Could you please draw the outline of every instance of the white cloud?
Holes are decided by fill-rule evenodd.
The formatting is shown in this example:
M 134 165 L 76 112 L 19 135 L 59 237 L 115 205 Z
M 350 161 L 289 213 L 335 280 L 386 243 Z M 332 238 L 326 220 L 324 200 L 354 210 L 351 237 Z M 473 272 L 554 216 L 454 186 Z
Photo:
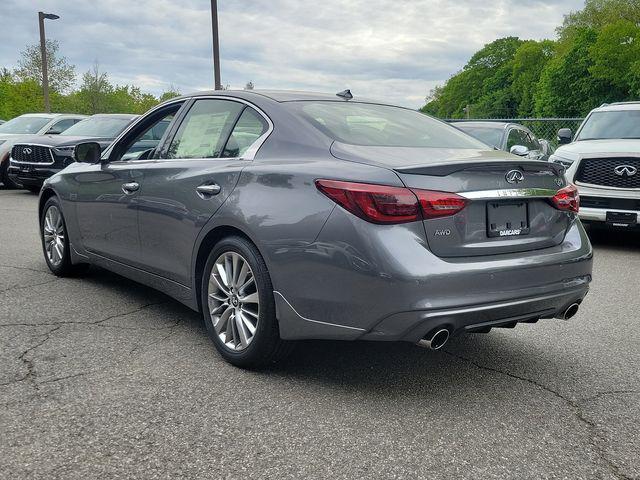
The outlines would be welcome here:
M 430 89 L 460 69 L 475 51 L 496 38 L 509 35 L 538 39 L 552 37 L 564 14 L 581 7 L 582 0 L 497 0 L 493 2 L 429 0 L 418 1 L 386 0 L 326 0 L 322 2 L 291 0 L 219 0 L 222 82 L 240 88 L 250 79 L 259 88 L 289 88 L 334 91 L 351 88 L 356 95 L 385 98 L 412 107 L 420 106 Z M 213 82 L 211 59 L 211 24 L 207 1 L 131 0 L 44 0 L 37 7 L 62 15 L 60 20 L 47 22 L 48 37 L 59 39 L 63 53 L 83 73 L 96 59 L 114 82 L 136 84 L 156 94 L 174 85 L 184 92 L 210 87 Z M 0 65 L 15 66 L 23 46 L 38 41 L 37 14 L 32 3 L 19 0 L 5 0 L 3 7 L 3 28 L 0 34 Z

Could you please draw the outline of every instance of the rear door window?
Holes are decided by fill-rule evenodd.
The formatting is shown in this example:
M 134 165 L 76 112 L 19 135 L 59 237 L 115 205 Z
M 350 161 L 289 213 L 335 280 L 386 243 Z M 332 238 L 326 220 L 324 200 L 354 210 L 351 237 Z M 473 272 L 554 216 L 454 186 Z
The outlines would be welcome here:
M 180 125 L 168 149 L 167 158 L 179 159 L 202 158 L 217 158 L 221 156 L 224 144 L 240 113 L 245 106 L 238 102 L 215 99 L 200 99 L 195 102 Z
M 250 107 L 246 107 L 243 111 L 228 139 L 222 156 L 226 158 L 241 157 L 262 135 L 268 131 L 268 123 L 257 111 Z

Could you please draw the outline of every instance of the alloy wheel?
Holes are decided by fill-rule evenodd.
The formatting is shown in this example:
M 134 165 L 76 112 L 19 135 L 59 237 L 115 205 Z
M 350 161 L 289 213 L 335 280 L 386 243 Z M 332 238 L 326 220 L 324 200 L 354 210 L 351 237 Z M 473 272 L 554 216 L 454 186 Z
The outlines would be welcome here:
M 207 297 L 210 314 L 215 332 L 222 343 L 232 351 L 241 351 L 247 348 L 254 338 L 258 324 L 260 309 L 260 303 L 255 276 L 247 260 L 241 255 L 235 252 L 228 251 L 221 254 L 214 263 L 209 279 Z
M 55 267 L 59 266 L 63 261 L 65 245 L 65 236 L 64 225 L 61 213 L 57 206 L 52 205 L 46 211 L 43 229 L 45 252 L 50 263 Z

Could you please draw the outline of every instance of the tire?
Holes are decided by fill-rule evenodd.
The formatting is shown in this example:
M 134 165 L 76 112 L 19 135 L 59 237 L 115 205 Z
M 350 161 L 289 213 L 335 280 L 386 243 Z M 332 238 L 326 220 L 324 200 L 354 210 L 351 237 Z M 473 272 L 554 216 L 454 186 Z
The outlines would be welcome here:
M 229 363 L 242 368 L 257 368 L 266 366 L 280 360 L 291 351 L 293 343 L 281 340 L 275 313 L 275 304 L 272 284 L 265 262 L 256 247 L 243 237 L 233 236 L 225 238 L 218 242 L 210 253 L 204 269 L 201 287 L 201 296 L 202 310 L 207 331 L 220 355 Z M 234 280 L 225 279 L 229 271 Z M 244 261 L 249 269 L 242 266 Z M 221 267 L 225 275 L 220 272 Z
M 85 273 L 88 269 L 89 265 L 85 264 L 75 264 L 71 263 L 70 245 L 68 237 L 66 225 L 60 204 L 58 198 L 54 196 L 48 199 L 43 208 L 43 212 L 40 227 L 41 240 L 45 259 L 47 265 L 53 274 L 60 277 L 76 276 Z

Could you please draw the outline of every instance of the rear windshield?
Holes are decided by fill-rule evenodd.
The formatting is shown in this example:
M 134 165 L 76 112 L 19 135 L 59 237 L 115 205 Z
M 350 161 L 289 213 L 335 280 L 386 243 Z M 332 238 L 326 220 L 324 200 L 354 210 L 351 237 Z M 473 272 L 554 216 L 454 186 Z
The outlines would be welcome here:
M 502 140 L 503 131 L 502 129 L 487 127 L 482 127 L 467 125 L 463 123 L 456 123 L 455 126 L 460 129 L 479 140 L 491 146 L 499 148 Z
M 587 119 L 582 127 L 576 140 L 615 139 L 640 139 L 640 110 L 626 110 L 624 111 L 613 111 L 593 112 Z
M 335 140 L 348 144 L 368 146 L 413 147 L 487 149 L 486 145 L 446 124 L 413 110 L 398 107 L 351 102 L 311 101 L 291 102 L 291 104 L 305 118 L 317 128 Z
M 0 126 L 0 133 L 5 134 L 35 134 L 47 124 L 52 118 L 31 116 L 20 116 L 8 121 Z
M 131 121 L 131 118 L 113 117 L 98 116 L 91 117 L 78 123 L 64 131 L 61 135 L 66 136 L 77 136 L 96 137 L 113 138 L 119 135 Z

